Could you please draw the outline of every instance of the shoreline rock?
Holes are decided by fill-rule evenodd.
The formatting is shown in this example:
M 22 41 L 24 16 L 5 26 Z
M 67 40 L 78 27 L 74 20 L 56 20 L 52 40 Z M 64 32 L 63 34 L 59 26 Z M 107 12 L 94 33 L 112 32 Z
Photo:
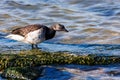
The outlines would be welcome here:
M 40 70 L 36 70 L 35 66 L 36 67 L 44 65 L 48 65 L 59 64 L 59 65 L 64 64 L 62 65 L 67 64 L 90 65 L 90 66 L 95 65 L 106 65 L 111 64 L 120 63 L 120 56 L 106 56 L 102 55 L 102 56 L 96 54 L 95 56 L 95 54 L 87 55 L 81 56 L 83 55 L 73 55 L 68 53 L 62 52 L 53 53 L 41 51 L 39 50 L 32 50 L 28 51 L 20 51 L 20 53 L 18 54 L 0 54 L 0 68 L 1 72 L 3 69 L 2 77 L 8 78 L 29 79 L 28 75 L 29 76 L 33 76 L 31 78 L 32 80 L 34 76 L 34 79 L 40 76 L 39 74 L 43 73 L 41 72 L 42 71 L 38 72 Z M 35 75 L 31 74 L 34 73 Z
M 10 67 L 6 69 L 5 69 L 1 75 L 3 78 L 11 79 L 15 79 L 26 80 L 34 80 L 41 76 L 42 74 L 43 68 L 38 67 L 40 68 L 36 67 L 38 68 L 32 67 Z

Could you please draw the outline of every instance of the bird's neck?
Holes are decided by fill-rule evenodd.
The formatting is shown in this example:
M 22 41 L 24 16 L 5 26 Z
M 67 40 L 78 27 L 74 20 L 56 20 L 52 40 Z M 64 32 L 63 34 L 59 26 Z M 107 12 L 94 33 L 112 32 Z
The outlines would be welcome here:
M 46 40 L 51 39 L 55 36 L 56 31 L 51 27 L 47 29 L 46 34 Z

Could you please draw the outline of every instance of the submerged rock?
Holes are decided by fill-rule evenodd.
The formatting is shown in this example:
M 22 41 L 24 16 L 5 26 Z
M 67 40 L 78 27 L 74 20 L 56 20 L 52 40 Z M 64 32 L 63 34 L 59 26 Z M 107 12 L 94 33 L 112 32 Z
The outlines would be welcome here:
M 34 80 L 41 76 L 42 74 L 43 68 L 38 67 L 40 68 L 25 67 L 11 67 L 6 69 L 5 69 L 3 73 L 2 72 L 2 77 L 9 79 L 13 79 L 11 80 L 16 79 L 22 80 L 20 79 L 25 80 Z

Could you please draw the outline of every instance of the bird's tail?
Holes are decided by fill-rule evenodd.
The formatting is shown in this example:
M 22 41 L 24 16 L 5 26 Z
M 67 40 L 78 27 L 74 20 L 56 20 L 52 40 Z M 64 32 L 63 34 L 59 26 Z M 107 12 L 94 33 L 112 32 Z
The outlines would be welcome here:
M 14 34 L 10 34 L 8 35 L 4 38 L 8 38 L 19 41 L 23 41 L 24 39 L 24 37 L 19 35 Z

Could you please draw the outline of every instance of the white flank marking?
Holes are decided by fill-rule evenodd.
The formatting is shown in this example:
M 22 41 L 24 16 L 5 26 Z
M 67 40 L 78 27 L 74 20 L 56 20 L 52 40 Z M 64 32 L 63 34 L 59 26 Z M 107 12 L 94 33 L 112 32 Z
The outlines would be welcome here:
M 4 38 L 8 38 L 19 41 L 23 41 L 24 39 L 24 37 L 19 35 L 13 34 L 10 34 Z

